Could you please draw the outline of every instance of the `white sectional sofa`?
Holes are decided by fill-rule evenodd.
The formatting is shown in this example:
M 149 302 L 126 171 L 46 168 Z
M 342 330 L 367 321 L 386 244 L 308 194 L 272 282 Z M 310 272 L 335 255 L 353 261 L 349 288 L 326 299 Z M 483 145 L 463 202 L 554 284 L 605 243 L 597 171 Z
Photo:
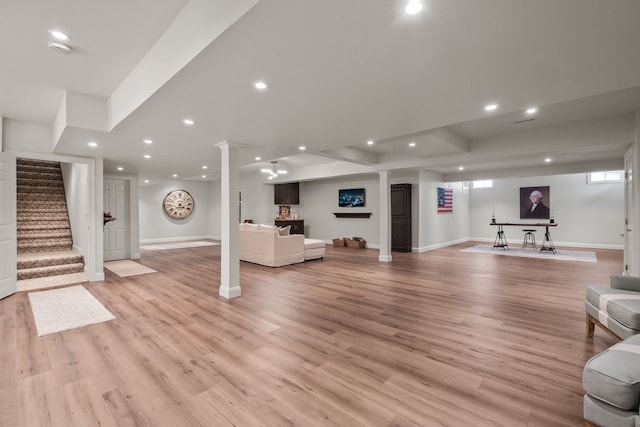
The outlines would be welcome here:
M 277 267 L 291 264 L 300 263 L 305 261 L 305 237 L 301 234 L 288 235 L 288 231 L 280 231 L 276 226 L 244 223 L 240 224 L 239 239 L 239 244 L 240 260 L 272 267 Z

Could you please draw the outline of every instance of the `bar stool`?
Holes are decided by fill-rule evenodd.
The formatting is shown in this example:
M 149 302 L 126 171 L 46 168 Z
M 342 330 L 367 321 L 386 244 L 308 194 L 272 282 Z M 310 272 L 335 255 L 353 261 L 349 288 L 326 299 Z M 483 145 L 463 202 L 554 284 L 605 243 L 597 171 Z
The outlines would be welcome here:
M 536 230 L 532 229 L 523 229 L 524 234 L 524 238 L 523 243 L 521 250 L 522 249 L 526 248 L 529 244 L 534 248 L 532 249 L 537 249 L 536 247 L 535 238 L 535 234 L 534 234 Z

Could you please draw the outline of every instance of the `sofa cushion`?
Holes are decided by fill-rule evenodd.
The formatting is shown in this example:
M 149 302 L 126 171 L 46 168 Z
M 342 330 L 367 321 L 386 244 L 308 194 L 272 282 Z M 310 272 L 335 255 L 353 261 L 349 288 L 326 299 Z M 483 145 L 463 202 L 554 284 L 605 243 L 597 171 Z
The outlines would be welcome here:
M 617 289 L 613 289 L 608 287 L 590 286 L 587 290 L 586 299 L 589 303 L 605 314 L 617 320 L 618 322 L 631 329 L 640 330 L 640 293 L 638 292 Z
M 260 225 L 259 224 L 255 224 L 247 223 L 242 225 L 244 225 L 244 228 L 242 229 L 249 230 L 258 230 L 260 229 Z
M 638 410 L 640 399 L 640 335 L 633 335 L 590 359 L 586 364 L 583 371 L 583 386 L 586 393 L 595 398 L 622 410 Z
M 616 408 L 586 394 L 583 400 L 583 407 L 584 419 L 596 426 L 619 427 L 636 427 L 640 425 L 640 418 L 637 410 L 631 411 L 626 411 Z
M 290 235 L 290 233 L 291 225 L 284 227 L 279 227 L 278 230 L 279 236 L 286 236 Z
M 263 231 L 276 231 L 277 229 L 278 228 L 274 225 L 259 224 L 259 229 Z

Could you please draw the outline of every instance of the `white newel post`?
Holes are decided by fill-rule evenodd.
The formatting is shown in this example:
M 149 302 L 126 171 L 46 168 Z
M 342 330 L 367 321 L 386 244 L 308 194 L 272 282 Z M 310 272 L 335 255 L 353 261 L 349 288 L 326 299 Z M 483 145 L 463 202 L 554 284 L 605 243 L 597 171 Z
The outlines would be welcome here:
M 380 201 L 380 215 L 379 230 L 380 238 L 379 261 L 384 262 L 392 262 L 391 249 L 391 229 L 390 225 L 391 213 L 391 200 L 389 178 L 389 170 L 383 170 L 378 171 L 379 175 Z
M 223 141 L 215 145 L 222 151 L 221 166 L 221 281 L 219 291 L 219 295 L 227 299 L 241 296 L 241 289 L 239 281 L 239 236 L 238 213 L 238 201 L 239 187 L 238 183 L 239 153 L 240 145 L 229 141 Z

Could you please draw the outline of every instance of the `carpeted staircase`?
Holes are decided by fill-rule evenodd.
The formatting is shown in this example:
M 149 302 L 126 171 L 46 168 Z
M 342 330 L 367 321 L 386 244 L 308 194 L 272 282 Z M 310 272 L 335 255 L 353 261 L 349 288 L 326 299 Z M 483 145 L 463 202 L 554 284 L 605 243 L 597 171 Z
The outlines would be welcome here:
M 84 271 L 83 257 L 72 249 L 72 240 L 60 163 L 54 162 L 18 158 L 17 166 L 17 279 L 21 280 L 82 272 Z

